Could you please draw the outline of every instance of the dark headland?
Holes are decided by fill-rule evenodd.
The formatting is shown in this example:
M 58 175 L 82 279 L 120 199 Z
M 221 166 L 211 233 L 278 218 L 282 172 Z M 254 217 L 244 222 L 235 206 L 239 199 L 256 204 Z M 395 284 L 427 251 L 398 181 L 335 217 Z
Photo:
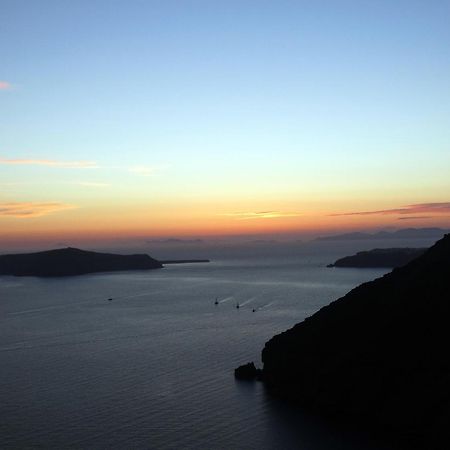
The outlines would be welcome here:
M 394 268 L 403 266 L 424 253 L 427 250 L 424 248 L 388 248 L 384 249 L 375 249 L 367 251 L 361 251 L 354 255 L 341 258 L 326 267 L 369 268 Z
M 450 233 L 418 258 L 382 277 L 361 285 L 292 328 L 272 338 L 265 346 L 262 353 L 263 367 L 262 376 L 267 387 L 274 393 L 329 416 L 369 424 L 378 430 L 391 433 L 407 442 L 408 448 L 450 449 Z
M 33 253 L 19 254 L 0 255 L 0 275 L 54 277 L 80 275 L 91 273 L 100 272 L 135 270 L 147 270 L 160 268 L 164 267 L 160 262 L 145 254 L 123 255 L 86 251 L 70 247 L 68 248 Z

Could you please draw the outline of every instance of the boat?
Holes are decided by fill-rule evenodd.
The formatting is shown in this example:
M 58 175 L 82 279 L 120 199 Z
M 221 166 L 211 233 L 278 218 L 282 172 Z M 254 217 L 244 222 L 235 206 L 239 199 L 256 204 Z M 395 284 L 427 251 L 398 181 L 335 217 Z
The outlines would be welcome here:
M 218 305 L 219 304 L 217 296 L 214 303 L 216 305 Z
M 241 308 L 240 307 L 239 303 L 237 303 L 236 306 L 237 309 Z

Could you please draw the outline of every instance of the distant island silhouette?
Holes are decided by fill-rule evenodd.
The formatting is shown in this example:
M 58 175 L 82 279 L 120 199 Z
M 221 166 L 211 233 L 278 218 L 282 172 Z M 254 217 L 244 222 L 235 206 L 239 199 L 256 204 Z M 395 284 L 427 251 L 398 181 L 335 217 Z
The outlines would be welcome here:
M 385 249 L 374 249 L 367 251 L 363 251 L 359 252 L 354 255 L 341 258 L 326 267 L 359 268 L 394 268 L 403 266 L 424 253 L 427 249 L 423 248 L 387 248 Z
M 0 275 L 55 277 L 79 275 L 98 272 L 122 271 L 131 270 L 146 270 L 162 268 L 163 266 L 160 262 L 145 254 L 123 255 L 87 251 L 68 247 L 69 248 L 45 251 L 33 253 L 19 254 L 0 255 Z
M 315 241 L 342 241 L 365 240 L 388 239 L 422 239 L 426 238 L 439 239 L 445 234 L 450 232 L 450 230 L 443 229 L 435 227 L 430 227 L 428 228 L 406 228 L 395 231 L 380 231 L 375 233 L 357 232 L 346 233 L 334 235 L 317 237 Z
M 261 374 L 249 364 L 237 369 L 235 375 L 241 378 L 261 377 L 271 392 L 335 418 L 361 421 L 380 430 L 390 432 L 408 443 L 408 448 L 450 449 L 450 354 L 448 346 L 450 339 L 450 235 L 446 235 L 418 258 L 380 278 L 361 285 L 290 329 L 274 337 L 266 343 L 262 353 L 263 369 Z

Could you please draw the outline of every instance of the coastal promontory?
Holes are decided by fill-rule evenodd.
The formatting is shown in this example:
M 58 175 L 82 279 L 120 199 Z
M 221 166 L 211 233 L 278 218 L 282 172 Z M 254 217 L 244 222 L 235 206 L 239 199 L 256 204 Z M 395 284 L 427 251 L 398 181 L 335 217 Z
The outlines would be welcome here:
M 330 264 L 326 267 L 369 268 L 394 268 L 403 266 L 424 253 L 426 249 L 424 248 L 386 248 L 382 249 L 375 249 L 367 251 L 362 251 L 351 256 L 347 256 L 339 259 L 332 264 Z
M 164 267 L 160 262 L 145 254 L 124 255 L 87 251 L 69 247 L 67 248 L 32 253 L 0 255 L 0 275 L 54 277 L 80 275 L 91 273 L 100 272 L 135 270 L 147 270 L 160 268 Z
M 450 449 L 450 325 L 450 234 L 446 236 L 410 263 L 373 281 L 361 285 L 289 330 L 274 337 L 266 344 L 262 353 L 264 381 L 272 392 L 325 414 L 340 418 L 362 421 L 381 430 L 392 432 L 420 448 L 435 449 Z

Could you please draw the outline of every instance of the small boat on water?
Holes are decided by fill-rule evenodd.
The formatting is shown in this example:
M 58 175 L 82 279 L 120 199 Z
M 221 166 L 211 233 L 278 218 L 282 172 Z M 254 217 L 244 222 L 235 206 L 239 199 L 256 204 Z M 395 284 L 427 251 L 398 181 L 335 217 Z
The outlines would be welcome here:
M 239 309 L 240 307 L 239 303 L 236 304 L 236 309 Z
M 112 301 L 113 299 L 112 298 L 108 298 L 108 301 Z
M 218 305 L 219 304 L 217 296 L 214 303 L 216 305 Z

